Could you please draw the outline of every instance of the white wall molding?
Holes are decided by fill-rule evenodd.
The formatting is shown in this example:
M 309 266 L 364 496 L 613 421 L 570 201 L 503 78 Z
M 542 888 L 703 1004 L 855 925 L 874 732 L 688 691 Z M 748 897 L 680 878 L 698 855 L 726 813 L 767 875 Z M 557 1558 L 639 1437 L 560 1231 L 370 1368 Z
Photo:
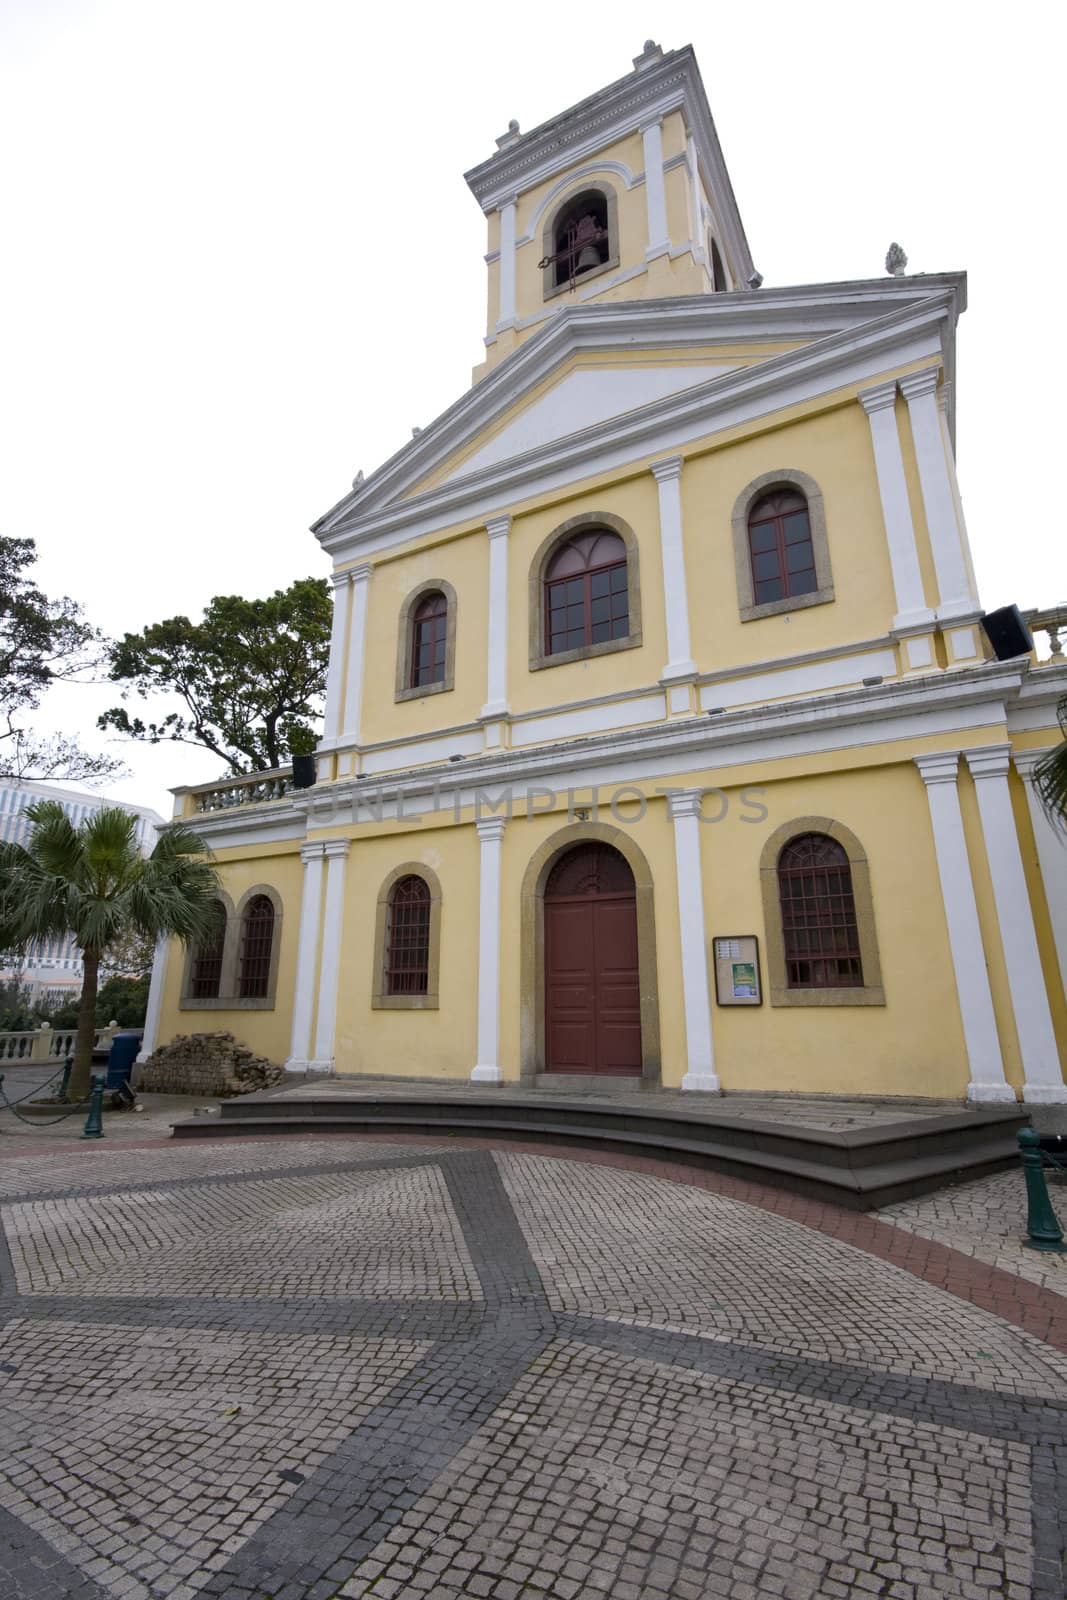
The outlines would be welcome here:
M 155 945 L 141 1048 L 136 1058 L 137 1064 L 143 1064 L 157 1047 L 169 949 L 169 939 L 161 938 Z
M 974 614 L 977 602 L 965 560 L 953 486 L 951 481 L 936 393 L 940 368 L 934 366 L 909 375 L 901 380 L 900 387 L 908 405 L 921 489 L 937 579 L 939 595 L 937 613 L 939 620 Z
M 350 585 L 348 571 L 334 571 L 331 580 L 333 595 L 333 609 L 328 670 L 325 698 L 323 741 L 335 739 L 340 735 L 342 723 L 342 707 L 344 687 L 344 660 L 350 609 Z
M 974 780 L 1001 936 L 1025 1078 L 1024 1099 L 1031 1103 L 1067 1103 L 1067 1092 L 1056 1044 L 1007 779 L 1012 748 L 1007 743 L 969 750 L 964 753 Z
M 897 607 L 893 627 L 907 627 L 922 621 L 932 622 L 935 614 L 926 605 L 910 508 L 901 447 L 895 412 L 896 382 L 892 380 L 861 391 L 859 397 L 869 421 Z
M 682 1082 L 682 1089 L 718 1093 L 722 1089 L 715 1067 L 709 987 L 700 831 L 701 790 L 675 791 L 668 798 L 669 813 L 673 821 L 681 950 L 687 1069 Z
M 1034 768 L 1047 750 L 1013 751 L 1013 760 L 1024 785 L 1034 836 L 1040 872 L 1053 935 L 1064 994 L 1067 998 L 1067 826 L 1057 827 L 1047 813 L 1033 781 Z
M 351 590 L 348 656 L 341 738 L 346 742 L 358 744 L 360 740 L 365 650 L 365 641 L 369 583 L 373 569 L 367 564 L 360 564 L 348 572 Z
M 671 247 L 667 215 L 663 165 L 662 120 L 658 115 L 641 128 L 643 142 L 648 236 L 645 255 L 648 262 L 668 252 Z
M 516 315 L 516 225 L 517 203 L 515 197 L 510 197 L 500 205 L 499 313 L 495 331 L 500 332 L 515 325 Z
M 913 758 L 926 786 L 944 908 L 970 1074 L 966 1099 L 976 1103 L 1014 1102 L 1015 1094 L 1005 1079 L 958 791 L 959 752 L 954 751 Z
M 493 816 L 476 822 L 479 845 L 478 1018 L 477 1027 L 477 1062 L 471 1073 L 471 1082 L 498 1083 L 504 1078 L 500 1062 L 501 858 L 505 818 Z
M 308 1064 L 308 1071 L 331 1075 L 334 1070 L 334 1046 L 344 903 L 345 864 L 350 845 L 348 840 L 333 839 L 322 842 L 321 850 L 326 869 L 325 908 L 323 919 L 314 1051 L 314 1057 Z
M 294 985 L 290 1054 L 285 1064 L 285 1071 L 306 1073 L 311 1057 L 311 1037 L 315 998 L 314 984 L 319 945 L 324 858 L 322 842 L 301 847 L 303 874 L 296 971 Z
M 490 552 L 487 646 L 487 697 L 480 714 L 483 720 L 507 716 L 508 586 L 508 537 L 511 526 L 511 517 L 507 515 L 486 521 Z
M 666 627 L 669 659 L 661 674 L 661 681 L 670 682 L 695 677 L 697 668 L 691 657 L 687 581 L 684 544 L 680 484 L 684 461 L 680 455 L 673 455 L 652 464 L 651 471 L 658 485 L 660 530 Z

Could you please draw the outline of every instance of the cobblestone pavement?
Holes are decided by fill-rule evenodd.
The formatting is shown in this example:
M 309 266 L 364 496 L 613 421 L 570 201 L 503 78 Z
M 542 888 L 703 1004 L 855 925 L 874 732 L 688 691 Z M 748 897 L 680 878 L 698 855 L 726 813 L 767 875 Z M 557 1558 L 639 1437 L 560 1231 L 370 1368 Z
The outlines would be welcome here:
M 925 1238 L 937 1240 L 965 1254 L 1067 1296 L 1067 1255 L 1035 1253 L 1024 1245 L 1027 1208 L 1025 1187 L 1015 1170 L 935 1192 L 929 1195 L 885 1208 L 875 1215 L 895 1226 Z M 1048 1173 L 1049 1194 L 1062 1227 L 1067 1228 L 1067 1174 Z
M 342 1137 L 80 1150 L 69 1144 L 4 1163 L 0 1274 L 0 1595 L 5 1600 L 416 1600 L 704 1600 L 828 1600 L 857 1595 L 899 1600 L 1062 1600 L 1067 1509 L 1067 1354 L 989 1308 L 924 1278 L 919 1259 L 934 1262 L 945 1283 L 984 1282 L 992 1299 L 1017 1279 L 895 1226 L 815 1207 L 724 1180 L 674 1182 L 631 1164 L 437 1142 Z M 913 1253 L 908 1270 L 874 1251 L 883 1238 Z M 1036 1284 L 1023 1285 L 1029 1305 L 1056 1301 Z

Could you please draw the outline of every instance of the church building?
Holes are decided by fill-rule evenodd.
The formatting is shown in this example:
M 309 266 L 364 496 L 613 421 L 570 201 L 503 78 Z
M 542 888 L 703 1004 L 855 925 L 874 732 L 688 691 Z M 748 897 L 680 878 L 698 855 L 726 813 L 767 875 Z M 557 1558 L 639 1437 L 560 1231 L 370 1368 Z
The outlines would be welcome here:
M 312 763 L 175 791 L 177 808 L 214 850 L 225 890 L 214 936 L 200 948 L 160 950 L 144 1045 L 221 1028 L 293 1071 L 540 1085 L 781 1091 L 1048 1103 L 1067 1100 L 1067 844 L 1046 819 L 1029 780 L 1039 754 L 1060 740 L 1055 707 L 1067 684 L 1061 653 L 1040 664 L 1027 639 L 996 654 L 986 639 L 954 464 L 954 350 L 967 279 L 958 271 L 773 288 L 756 271 L 693 51 L 647 44 L 625 76 L 526 134 L 514 123 L 465 179 L 488 224 L 486 349 L 469 389 L 313 525 L 333 564 L 334 617 L 323 737 Z

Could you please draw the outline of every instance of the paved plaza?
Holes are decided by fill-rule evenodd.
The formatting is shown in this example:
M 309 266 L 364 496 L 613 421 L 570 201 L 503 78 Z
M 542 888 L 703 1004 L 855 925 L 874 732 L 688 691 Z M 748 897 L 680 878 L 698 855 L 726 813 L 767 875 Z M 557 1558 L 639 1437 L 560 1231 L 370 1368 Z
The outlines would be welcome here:
M 1012 1172 L 864 1217 L 708 1173 L 670 1173 L 652 1161 L 442 1138 L 332 1137 L 170 1143 L 156 1115 L 108 1119 L 109 1139 L 97 1147 L 3 1122 L 0 1140 L 3 1295 L 0 1305 L 0 1595 L 16 1600 L 225 1600 L 467 1600 L 702 1600 L 826 1600 L 855 1595 L 901 1600 L 1062 1600 L 1067 1479 L 1067 1267 L 1021 1250 L 1022 1181 Z

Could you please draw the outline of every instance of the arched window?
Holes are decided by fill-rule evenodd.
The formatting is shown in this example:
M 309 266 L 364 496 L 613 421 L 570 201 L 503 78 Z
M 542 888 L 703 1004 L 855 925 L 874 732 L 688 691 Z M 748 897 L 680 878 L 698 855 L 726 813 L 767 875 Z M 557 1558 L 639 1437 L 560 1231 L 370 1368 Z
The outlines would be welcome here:
M 429 987 L 431 896 L 426 880 L 415 874 L 408 874 L 394 883 L 389 893 L 385 935 L 383 993 L 389 996 L 426 995 Z
M 424 595 L 413 612 L 412 622 L 409 688 L 420 688 L 444 682 L 446 673 L 446 651 L 448 608 L 446 597 L 441 591 L 436 590 Z
M 620 535 L 607 529 L 593 529 L 570 539 L 555 552 L 544 571 L 544 624 L 545 654 L 551 655 L 627 637 L 630 627 L 626 546 Z
M 238 995 L 242 998 L 265 998 L 269 995 L 275 918 L 274 905 L 266 894 L 256 894 L 248 902 L 242 915 L 239 960 Z
M 783 487 L 761 497 L 751 508 L 748 519 L 748 536 L 754 606 L 758 606 L 812 593 L 819 589 L 807 499 L 797 488 Z
M 571 196 L 560 206 L 545 229 L 543 236 L 544 255 L 539 265 L 544 274 L 543 285 L 546 298 L 573 286 L 581 279 L 616 264 L 618 260 L 615 194 L 608 186 L 587 189 Z
M 849 857 L 842 845 L 824 834 L 805 833 L 787 842 L 778 855 L 777 872 L 787 986 L 791 989 L 815 989 L 860 987 L 864 984 L 859 933 Z
M 227 926 L 226 906 L 220 901 L 215 901 L 212 911 L 212 926 L 210 931 L 197 946 L 193 956 L 189 985 L 189 997 L 195 999 L 210 999 L 219 997 Z

